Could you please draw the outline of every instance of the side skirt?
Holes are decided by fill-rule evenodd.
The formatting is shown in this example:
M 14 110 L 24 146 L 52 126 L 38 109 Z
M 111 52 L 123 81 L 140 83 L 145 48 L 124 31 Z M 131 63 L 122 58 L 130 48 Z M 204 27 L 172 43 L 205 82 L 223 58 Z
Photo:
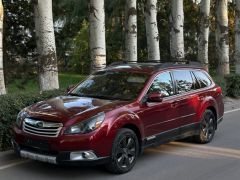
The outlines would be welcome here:
M 182 139 L 193 136 L 198 134 L 200 129 L 200 124 L 198 123 L 193 123 L 195 124 L 190 124 L 185 126 L 164 132 L 143 139 L 142 144 L 142 151 L 146 148 L 153 146 L 157 146 L 163 144 L 173 141 L 177 140 Z

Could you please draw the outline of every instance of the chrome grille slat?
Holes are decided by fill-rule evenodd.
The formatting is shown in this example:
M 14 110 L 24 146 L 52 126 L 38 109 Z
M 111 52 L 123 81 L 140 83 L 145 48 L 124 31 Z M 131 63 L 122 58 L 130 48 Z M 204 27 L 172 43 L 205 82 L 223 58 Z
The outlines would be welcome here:
M 27 128 L 30 128 L 34 130 L 44 131 L 48 132 L 46 131 L 52 132 L 56 132 L 60 129 L 62 128 L 60 127 L 57 129 L 50 129 L 36 128 L 31 126 L 25 123 L 24 122 L 24 126 Z
M 54 132 L 45 132 L 35 131 L 27 129 L 24 129 L 28 132 L 35 133 L 35 134 L 48 135 L 56 135 L 56 133 Z
M 50 137 L 57 137 L 59 134 L 63 126 L 63 124 L 61 123 L 55 123 L 38 120 L 36 120 L 29 118 L 25 118 L 25 120 L 23 122 L 23 131 L 26 133 L 35 135 L 39 136 Z

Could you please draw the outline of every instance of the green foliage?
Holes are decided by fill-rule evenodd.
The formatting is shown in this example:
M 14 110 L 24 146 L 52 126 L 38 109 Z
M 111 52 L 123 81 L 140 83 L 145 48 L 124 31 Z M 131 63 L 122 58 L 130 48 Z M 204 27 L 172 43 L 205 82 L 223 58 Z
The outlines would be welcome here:
M 70 55 L 71 56 L 69 61 L 68 64 L 66 64 L 68 68 L 68 70 L 72 70 L 72 71 L 81 73 L 82 74 L 88 74 L 89 72 L 90 59 L 89 54 L 89 32 L 88 34 L 89 23 L 85 20 L 83 20 L 80 30 L 77 35 L 76 35 L 72 41 L 73 47 L 73 49 Z
M 3 0 L 4 10 L 4 28 L 3 32 L 4 34 L 3 38 L 4 44 L 3 42 L 4 49 L 3 47 L 4 66 L 6 82 L 10 81 L 16 77 L 20 77 L 25 80 L 29 77 L 36 72 L 36 70 L 34 62 L 36 54 L 34 53 L 36 46 L 34 28 L 34 24 L 33 7 L 29 0 Z
M 52 91 L 41 93 L 43 94 L 35 93 L 29 94 L 28 92 L 26 93 L 20 93 L 0 96 L 0 147 L 0 151 L 9 149 L 11 146 L 10 142 L 12 135 L 12 128 L 13 124 L 16 120 L 16 118 L 20 110 L 26 107 L 42 100 L 57 96 L 62 95 L 65 93 L 63 90 L 54 90 L 56 91 Z
M 54 0 L 53 3 L 53 10 L 55 26 L 57 26 L 55 29 L 56 43 L 58 60 L 61 62 L 62 67 L 66 70 L 66 64 L 68 63 L 69 57 L 65 55 L 67 54 L 71 54 L 74 49 L 73 48 L 73 44 L 72 44 L 75 37 L 78 36 L 78 32 L 80 31 L 81 27 L 81 25 L 85 19 L 88 19 L 88 1 L 84 0 Z
M 226 89 L 227 95 L 231 97 L 238 98 L 240 97 L 240 75 L 235 74 L 231 74 L 229 75 L 228 75 L 225 77 L 226 81 Z
M 185 14 L 184 23 L 184 35 L 185 53 L 185 57 L 186 59 L 194 61 L 197 60 L 198 44 L 197 40 L 199 24 L 199 8 L 198 4 L 197 4 L 191 0 L 185 0 L 184 3 L 184 16 Z
M 170 6 L 169 1 L 165 0 L 163 1 L 158 1 L 158 12 L 157 17 L 159 33 L 160 51 L 160 55 L 162 60 L 169 60 L 170 58 L 170 33 L 169 35 L 170 29 L 169 17 L 170 13 Z

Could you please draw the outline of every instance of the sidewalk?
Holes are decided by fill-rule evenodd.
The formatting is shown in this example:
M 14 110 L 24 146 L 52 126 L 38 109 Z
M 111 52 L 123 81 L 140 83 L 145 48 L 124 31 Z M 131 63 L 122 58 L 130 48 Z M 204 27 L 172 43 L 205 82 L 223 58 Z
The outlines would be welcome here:
M 223 99 L 224 103 L 225 111 L 233 110 L 236 109 L 240 108 L 240 99 L 235 99 L 228 97 L 226 97 Z

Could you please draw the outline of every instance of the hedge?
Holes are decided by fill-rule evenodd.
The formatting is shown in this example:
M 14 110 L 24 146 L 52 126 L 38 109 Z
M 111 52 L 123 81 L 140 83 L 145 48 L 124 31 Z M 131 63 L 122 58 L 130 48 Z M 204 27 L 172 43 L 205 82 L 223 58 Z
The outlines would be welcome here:
M 218 84 L 222 89 L 224 97 L 225 96 L 236 98 L 240 98 L 240 75 L 236 74 L 231 74 L 224 76 L 224 78 L 220 76 L 216 77 L 213 77 L 214 80 L 216 84 Z
M 20 110 L 26 107 L 42 100 L 61 95 L 65 94 L 63 90 L 55 90 L 53 91 L 43 92 L 42 94 L 36 93 L 30 93 L 32 94 L 26 93 L 12 94 L 0 96 L 0 151 L 6 150 L 10 148 L 11 147 L 12 127 L 12 126 L 15 121 L 18 114 Z
M 240 75 L 234 74 L 229 74 L 231 75 L 227 75 L 225 78 L 226 82 L 226 92 L 227 96 L 235 98 L 240 98 Z

